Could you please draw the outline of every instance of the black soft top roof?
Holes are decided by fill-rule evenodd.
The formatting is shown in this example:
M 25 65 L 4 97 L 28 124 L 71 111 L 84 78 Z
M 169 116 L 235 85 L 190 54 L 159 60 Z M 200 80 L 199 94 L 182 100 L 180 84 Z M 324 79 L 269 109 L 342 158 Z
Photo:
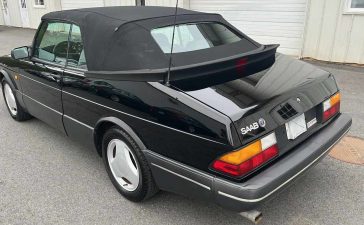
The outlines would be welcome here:
M 50 19 L 69 20 L 79 24 L 84 24 L 86 17 L 97 17 L 107 22 L 110 20 L 116 20 L 120 21 L 120 25 L 124 23 L 147 19 L 174 16 L 175 12 L 175 8 L 171 7 L 166 7 L 150 6 L 146 7 L 136 6 L 117 6 L 113 7 L 102 7 L 88 8 L 68 10 L 51 12 L 43 16 L 42 19 Z M 179 8 L 177 15 L 184 15 L 201 14 L 205 13 Z
M 169 7 L 139 6 L 121 6 L 119 7 L 108 7 L 77 9 L 53 12 L 46 14 L 42 17 L 42 21 L 67 21 L 80 26 L 88 70 L 85 76 L 112 79 L 151 81 L 160 81 L 165 77 L 169 64 L 169 54 L 165 54 L 160 48 L 151 35 L 151 30 L 158 27 L 174 25 L 175 8 Z M 216 70 L 210 65 L 220 65 L 216 68 L 220 71 L 224 63 L 228 63 L 230 70 L 236 63 L 237 58 L 241 64 L 241 58 L 250 52 L 260 55 L 270 61 L 274 60 L 275 47 L 266 47 L 252 40 L 231 25 L 218 14 L 205 13 L 177 8 L 176 24 L 196 22 L 215 22 L 223 24 L 241 37 L 241 41 L 211 48 L 188 52 L 173 53 L 171 80 L 184 78 L 186 75 L 190 78 L 195 76 L 196 72 L 200 73 L 202 68 Z M 261 54 L 269 50 L 269 54 Z M 203 71 L 205 75 L 210 72 Z

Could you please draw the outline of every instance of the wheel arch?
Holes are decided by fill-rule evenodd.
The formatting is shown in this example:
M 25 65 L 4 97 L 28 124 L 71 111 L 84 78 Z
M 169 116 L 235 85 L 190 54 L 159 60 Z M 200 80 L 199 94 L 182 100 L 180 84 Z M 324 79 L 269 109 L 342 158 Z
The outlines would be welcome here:
M 95 128 L 94 126 L 94 135 L 93 133 L 94 143 L 97 151 L 100 156 L 102 156 L 102 148 L 101 146 L 102 142 L 102 138 L 104 134 L 107 130 L 113 126 L 118 126 L 122 129 L 129 135 L 132 137 L 142 150 L 146 150 L 147 148 L 139 137 L 129 125 L 120 119 L 115 117 L 105 117 L 97 121 Z
M 13 80 L 8 73 L 9 72 L 4 71 L 6 70 L 2 68 L 0 68 L 0 82 L 3 80 L 1 79 L 5 79 L 9 84 L 13 90 L 18 90 L 17 86 Z

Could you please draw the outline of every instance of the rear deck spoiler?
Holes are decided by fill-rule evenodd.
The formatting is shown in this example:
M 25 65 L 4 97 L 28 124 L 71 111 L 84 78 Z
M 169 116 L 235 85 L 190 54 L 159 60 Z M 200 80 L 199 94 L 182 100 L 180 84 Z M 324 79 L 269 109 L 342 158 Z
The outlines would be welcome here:
M 274 64 L 276 51 L 279 45 L 275 44 L 273 45 L 264 45 L 252 51 L 233 56 L 206 62 L 171 68 L 170 77 L 170 82 L 190 82 L 193 78 L 193 81 L 202 81 L 206 78 L 210 79 L 213 77 L 220 78 L 228 76 L 231 81 L 231 77 L 236 79 L 256 73 L 268 68 Z M 168 68 L 164 68 L 162 69 L 131 70 L 125 71 L 89 71 L 85 72 L 86 78 L 103 79 L 108 80 L 131 81 L 158 82 L 164 82 L 168 72 Z

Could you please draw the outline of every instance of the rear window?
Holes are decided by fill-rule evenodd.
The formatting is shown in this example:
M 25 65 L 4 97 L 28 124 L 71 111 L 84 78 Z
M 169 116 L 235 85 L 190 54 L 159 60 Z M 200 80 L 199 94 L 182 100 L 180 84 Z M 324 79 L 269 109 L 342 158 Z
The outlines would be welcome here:
M 173 53 L 187 52 L 196 50 L 205 49 L 236 42 L 241 40 L 241 38 L 224 25 L 218 23 L 208 22 L 203 23 L 192 23 L 176 25 L 175 30 Z M 171 49 L 172 38 L 173 32 L 173 26 L 169 26 L 165 27 L 157 28 L 150 31 L 153 37 L 164 53 L 170 53 Z

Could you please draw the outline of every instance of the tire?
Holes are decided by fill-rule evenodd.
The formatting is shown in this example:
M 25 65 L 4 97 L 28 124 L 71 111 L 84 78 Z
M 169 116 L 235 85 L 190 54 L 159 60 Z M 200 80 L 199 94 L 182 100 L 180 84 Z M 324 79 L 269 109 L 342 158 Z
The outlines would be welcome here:
M 158 192 L 158 189 L 153 178 L 151 170 L 141 150 L 140 146 L 123 130 L 117 126 L 113 126 L 104 134 L 102 142 L 102 155 L 106 170 L 113 184 L 120 194 L 129 200 L 134 202 L 138 202 L 146 200 L 150 198 Z M 137 171 L 138 176 L 136 177 L 135 171 Z
M 3 79 L 1 83 L 2 83 L 2 91 L 5 103 L 9 113 L 12 118 L 17 121 L 23 121 L 28 120 L 33 117 L 25 111 L 19 103 L 17 99 L 14 91 L 10 84 L 4 79 Z M 10 103 L 8 102 L 12 101 L 12 103 Z M 12 106 L 10 106 L 10 104 L 14 105 Z M 12 99 L 13 100 L 8 100 L 8 99 Z M 8 94 L 5 93 L 7 92 Z

